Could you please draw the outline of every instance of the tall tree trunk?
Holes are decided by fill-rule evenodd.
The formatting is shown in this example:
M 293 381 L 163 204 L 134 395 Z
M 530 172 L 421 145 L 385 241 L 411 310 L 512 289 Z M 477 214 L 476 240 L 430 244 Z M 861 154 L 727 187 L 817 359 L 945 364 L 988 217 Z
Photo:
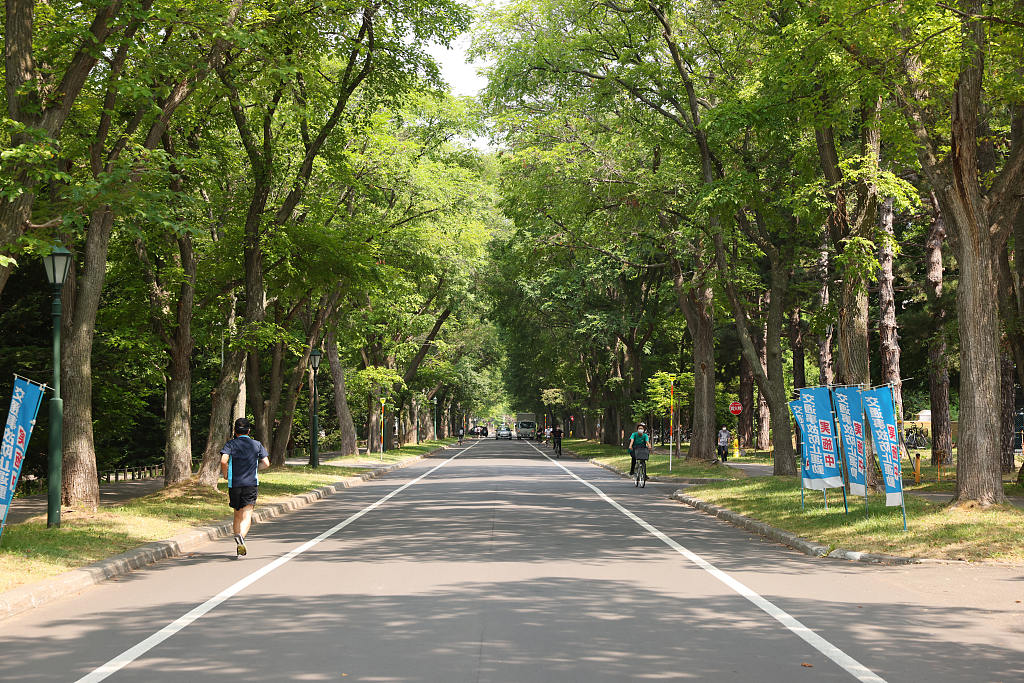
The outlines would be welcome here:
M 167 394 L 165 460 L 165 486 L 192 478 L 191 390 L 192 384 L 191 359 L 193 347 L 193 339 L 191 330 L 197 269 L 191 235 L 178 236 L 179 256 L 185 276 L 180 288 L 177 304 L 176 326 L 170 339 Z
M 1015 370 L 1013 360 L 1008 352 L 1003 352 L 1002 357 L 1002 376 L 1001 437 L 1001 473 L 1006 474 L 1012 473 L 1015 469 L 1014 438 L 1016 386 L 1015 381 Z
M 759 388 L 756 413 L 756 449 L 762 451 L 768 451 L 771 445 L 770 436 L 770 415 L 768 401 L 764 391 Z M 767 320 L 765 317 L 756 340 L 759 362 L 763 371 L 767 374 Z M 759 308 L 763 309 L 763 301 Z
M 247 403 L 246 390 L 246 369 L 244 361 L 238 375 L 238 391 L 233 411 L 233 415 L 235 419 L 246 417 L 247 413 L 246 408 Z
M 774 452 L 773 475 L 796 475 L 796 467 L 788 400 L 785 390 L 785 380 L 781 342 L 785 319 L 783 303 L 787 299 L 790 278 L 787 266 L 790 254 L 788 244 L 781 251 L 770 244 L 765 247 L 770 261 L 769 281 L 769 303 L 765 338 L 767 350 L 767 371 L 761 366 L 745 305 L 738 295 L 734 282 L 727 277 L 728 267 L 723 239 L 719 232 L 713 235 L 718 270 L 726 280 L 725 285 L 726 293 L 734 313 L 736 328 L 743 351 L 755 373 L 755 379 L 760 394 L 765 396 L 769 403 L 771 426 L 771 442 Z
M 331 328 L 328 332 L 326 340 L 327 353 L 334 389 L 334 403 L 341 436 L 340 451 L 342 456 L 356 454 L 358 450 L 354 423 L 347 399 L 347 388 L 345 378 L 345 371 L 340 361 L 335 329 Z
M 216 486 L 220 476 L 220 450 L 231 437 L 234 415 L 234 408 L 240 387 L 239 377 L 246 358 L 246 352 L 243 348 L 229 351 L 225 357 L 218 382 L 212 394 L 208 435 L 201 462 L 198 478 L 200 484 L 206 486 Z
M 949 375 L 946 351 L 946 307 L 943 301 L 943 243 L 946 237 L 945 223 L 937 200 L 933 192 L 931 196 L 932 212 L 932 223 L 926 242 L 926 257 L 925 288 L 932 328 L 929 343 L 929 383 L 932 445 L 931 460 L 932 466 L 952 464 L 952 441 L 949 396 Z
M 880 275 L 879 280 L 879 303 L 880 315 L 879 324 L 881 376 L 883 383 L 891 384 L 896 408 L 897 422 L 901 421 L 903 416 L 902 382 L 900 370 L 901 351 L 898 340 L 893 272 L 894 252 L 893 246 L 895 241 L 893 198 L 889 197 L 882 202 L 882 209 L 880 213 L 880 223 L 882 234 L 882 242 L 879 249 Z
M 793 364 L 793 389 L 803 388 L 807 386 L 805 361 L 805 354 L 803 330 L 803 324 L 801 318 L 801 312 L 799 307 L 794 307 L 790 316 L 790 342 Z
M 62 340 L 62 385 L 64 389 L 65 408 L 63 434 L 62 500 L 65 505 L 94 511 L 99 501 L 98 475 L 93 430 L 92 405 L 92 369 L 91 360 L 96 321 L 107 264 L 107 253 L 114 220 L 113 213 L 105 208 L 96 211 L 92 214 L 87 235 L 81 272 L 74 286 L 73 309 L 70 313 L 70 328 Z
M 832 350 L 834 325 L 830 321 L 825 324 L 820 340 L 818 353 L 819 369 L 819 384 L 826 386 L 834 385 L 834 368 Z M 819 298 L 820 311 L 827 315 L 830 304 L 830 261 L 826 231 L 823 230 L 823 240 L 818 262 L 818 268 L 820 281 Z
M 740 448 L 747 449 L 753 448 L 753 435 L 754 377 L 753 371 L 745 358 L 742 354 L 739 369 L 739 401 L 743 410 L 738 418 L 738 425 L 737 436 Z
M 687 281 L 684 277 L 682 267 L 678 259 L 672 259 L 674 285 L 679 309 L 684 315 L 693 345 L 694 394 L 692 404 L 693 417 L 691 438 L 687 458 L 697 460 L 713 460 L 716 456 L 716 413 L 715 409 L 716 371 L 714 347 L 714 323 L 713 290 L 702 278 L 696 281 Z
M 380 391 L 379 387 L 375 387 L 370 393 L 368 400 L 367 431 L 367 453 L 379 452 L 381 446 L 381 418 Z

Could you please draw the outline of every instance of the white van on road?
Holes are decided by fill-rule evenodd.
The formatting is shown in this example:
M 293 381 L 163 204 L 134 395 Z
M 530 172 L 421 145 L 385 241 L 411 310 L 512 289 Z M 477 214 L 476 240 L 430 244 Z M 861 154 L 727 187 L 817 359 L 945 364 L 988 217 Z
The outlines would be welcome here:
M 536 436 L 536 416 L 532 413 L 517 413 L 516 430 L 517 439 L 534 439 Z

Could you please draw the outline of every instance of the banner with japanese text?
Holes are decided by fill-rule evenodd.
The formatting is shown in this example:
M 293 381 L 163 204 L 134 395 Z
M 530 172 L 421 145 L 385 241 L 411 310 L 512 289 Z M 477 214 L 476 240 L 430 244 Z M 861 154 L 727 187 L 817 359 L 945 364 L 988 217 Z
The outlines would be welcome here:
M 0 445 L 0 534 L 2 531 L 21 471 L 26 451 L 43 394 L 44 387 L 16 376 L 9 413 Z
M 840 433 L 839 434 L 848 473 L 851 495 L 866 496 L 866 453 L 865 448 L 863 407 L 860 387 L 837 387 L 832 390 L 834 407 Z
M 839 488 L 844 486 L 841 463 L 833 418 L 830 391 L 828 387 L 800 388 L 799 402 L 801 407 L 804 429 L 802 430 L 803 464 L 802 471 L 803 487 L 813 489 Z
M 887 506 L 895 506 L 903 504 L 902 473 L 900 465 L 899 444 L 891 387 L 886 386 L 862 391 L 862 398 L 869 428 L 878 457 L 884 480 Z

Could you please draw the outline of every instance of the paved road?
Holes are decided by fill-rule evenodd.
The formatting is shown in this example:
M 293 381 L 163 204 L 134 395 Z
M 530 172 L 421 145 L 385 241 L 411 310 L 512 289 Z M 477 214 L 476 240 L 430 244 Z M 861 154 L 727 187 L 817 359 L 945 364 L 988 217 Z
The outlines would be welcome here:
M 110 680 L 121 681 L 558 681 L 689 680 L 714 681 L 1018 681 L 1024 679 L 1024 608 L 1024 571 L 1019 567 L 945 565 L 885 568 L 807 557 L 756 538 L 667 499 L 674 486 L 653 484 L 641 491 L 614 474 L 581 461 L 550 461 L 528 443 L 488 440 L 451 450 L 254 529 L 249 557 L 236 561 L 231 541 L 214 543 L 186 557 L 169 560 L 0 624 L 0 679 L 23 681 L 74 681 L 115 659 Z

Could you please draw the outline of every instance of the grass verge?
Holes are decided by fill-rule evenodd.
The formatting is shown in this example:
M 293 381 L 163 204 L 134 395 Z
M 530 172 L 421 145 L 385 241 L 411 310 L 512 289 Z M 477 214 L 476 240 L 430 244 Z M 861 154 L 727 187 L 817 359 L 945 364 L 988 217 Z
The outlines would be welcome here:
M 649 476 L 669 480 L 676 478 L 719 478 L 740 479 L 746 476 L 743 472 L 721 464 L 699 463 L 692 463 L 677 454 L 673 457 L 672 472 L 668 470 L 669 463 L 668 453 L 659 451 L 651 454 L 647 469 Z M 563 441 L 563 447 L 582 457 L 595 460 L 624 473 L 628 473 L 631 461 L 630 457 L 624 448 L 580 439 L 568 439 Z
M 45 515 L 6 528 L 0 541 L 0 591 L 49 578 L 69 570 L 84 566 L 150 542 L 169 538 L 189 527 L 210 524 L 230 518 L 231 511 L 227 504 L 227 482 L 222 480 L 216 490 L 190 483 L 169 487 L 118 506 L 102 507 L 94 513 L 62 512 L 62 523 L 59 529 L 46 529 Z M 259 506 L 283 501 L 293 496 L 369 471 L 368 467 L 331 466 L 318 468 L 288 466 L 284 468 L 273 468 L 260 474 Z M 428 452 L 440 445 L 436 443 L 398 449 L 391 452 L 391 463 Z
M 411 445 L 387 451 L 382 454 L 377 452 L 369 454 L 361 453 L 357 455 L 341 456 L 330 456 L 325 460 L 320 461 L 334 465 L 343 464 L 351 464 L 355 466 L 362 464 L 392 464 L 417 455 L 423 455 L 439 447 L 456 442 L 456 439 L 445 439 L 447 440 L 428 441 L 415 445 Z
M 822 493 L 815 491 L 805 491 L 806 509 L 801 512 L 799 481 L 792 477 L 757 477 L 735 482 L 714 483 L 687 488 L 687 494 L 831 547 L 850 550 L 937 559 L 1024 561 L 1024 511 L 1009 506 L 984 509 L 950 508 L 910 495 L 906 497 L 908 532 L 903 532 L 901 508 L 884 506 L 884 496 L 869 497 L 870 516 L 865 519 L 863 498 L 850 497 L 850 515 L 843 514 L 842 494 L 837 490 L 828 492 L 829 508 L 825 511 Z

